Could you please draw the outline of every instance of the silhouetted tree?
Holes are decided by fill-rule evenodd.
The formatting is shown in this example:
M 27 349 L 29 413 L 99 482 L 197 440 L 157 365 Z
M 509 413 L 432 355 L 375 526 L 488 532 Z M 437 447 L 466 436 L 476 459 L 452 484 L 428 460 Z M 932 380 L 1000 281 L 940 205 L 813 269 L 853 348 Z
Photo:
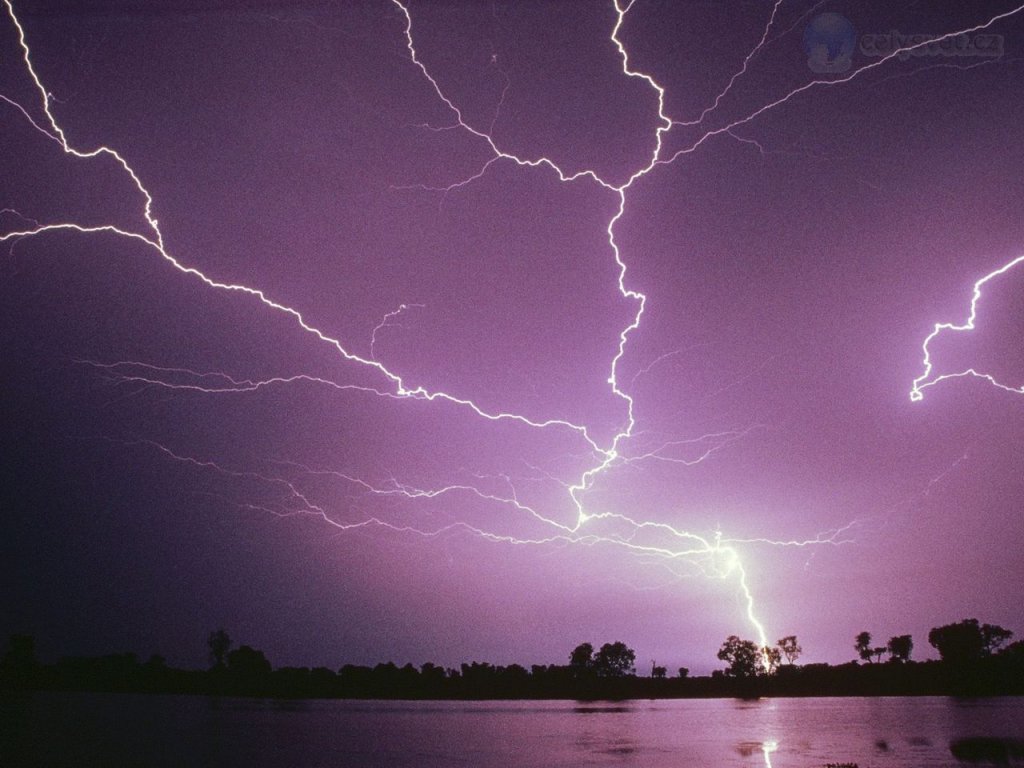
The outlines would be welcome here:
M 35 640 L 33 636 L 18 634 L 9 636 L 8 647 L 0 664 L 6 671 L 21 673 L 34 671 L 38 665 L 35 652 Z
M 594 667 L 598 675 L 602 677 L 621 677 L 634 674 L 635 652 L 620 641 L 604 644 L 594 657 Z
M 385 663 L 378 663 L 372 670 L 370 678 L 374 691 L 386 694 L 391 696 L 408 694 L 411 689 L 415 688 L 420 679 L 418 670 L 409 663 L 399 668 L 392 660 Z M 478 665 L 475 661 L 470 672 L 470 665 L 462 664 L 464 677 L 474 684 L 487 680 L 494 669 L 488 665 Z M 486 676 L 480 672 L 487 672 Z
M 365 695 L 371 690 L 374 681 L 373 671 L 370 667 L 350 664 L 346 664 L 339 669 L 338 678 L 342 689 L 350 694 Z
M 570 665 L 534 665 L 530 671 L 517 664 L 498 666 L 477 662 L 461 665 L 461 672 L 427 663 L 420 668 L 386 662 L 375 667 L 346 665 L 337 673 L 327 668 L 289 667 L 273 670 L 262 652 L 245 645 L 222 655 L 222 666 L 203 672 L 171 668 L 159 654 L 140 664 L 134 653 L 64 658 L 49 666 L 37 663 L 32 637 L 13 637 L 6 652 L 0 654 L 0 690 L 95 691 L 209 694 L 240 696 L 436 699 L 609 698 L 762 695 L 774 696 L 833 695 L 1024 695 L 1024 642 L 1006 643 L 1012 633 L 1000 627 L 968 620 L 932 630 L 930 640 L 942 653 L 945 662 L 896 666 L 909 660 L 914 645 L 910 635 L 893 636 L 886 645 L 891 664 L 866 666 L 854 661 L 839 665 L 782 663 L 783 648 L 795 644 L 795 636 L 781 639 L 775 648 L 762 648 L 733 634 L 723 644 L 717 657 L 728 663 L 728 670 L 715 670 L 710 677 L 687 680 L 689 669 L 680 666 L 678 681 L 663 680 L 668 671 L 652 660 L 651 679 L 634 677 L 635 652 L 620 642 L 606 644 L 595 654 L 587 643 L 569 656 L 585 669 L 587 678 L 577 677 Z M 882 651 L 861 634 L 856 640 L 874 656 Z
M 521 664 L 513 663 L 504 669 L 505 676 L 512 680 L 520 682 L 529 676 L 529 672 Z
M 984 624 L 982 627 L 982 634 L 984 642 L 984 649 L 986 656 L 994 653 L 1013 637 L 1013 632 L 997 625 Z
M 870 662 L 872 661 L 873 649 L 871 645 L 872 637 L 870 632 L 864 631 L 858 634 L 855 638 L 855 648 L 861 660 Z
M 749 640 L 742 640 L 735 634 L 726 639 L 717 654 L 717 658 L 728 663 L 728 667 L 725 672 L 726 675 L 737 678 L 749 678 L 756 675 L 761 654 L 756 644 Z
M 18 688 L 29 688 L 33 686 L 39 665 L 35 653 L 35 641 L 32 636 L 16 634 L 10 636 L 7 649 L 3 657 L 0 661 L 0 689 L 6 684 Z
M 271 665 L 262 652 L 244 644 L 227 654 L 227 670 L 233 674 L 249 677 L 254 677 L 269 673 L 271 669 Z
M 578 676 L 592 668 L 594 649 L 592 643 L 586 642 L 577 646 L 570 654 L 570 666 Z
M 913 648 L 913 643 L 911 634 L 891 637 L 886 648 L 890 656 L 890 661 L 901 663 L 905 663 L 909 661 Z
M 210 633 L 207 640 L 211 660 L 214 667 L 220 669 L 224 667 L 227 654 L 231 647 L 232 643 L 231 638 L 225 630 L 221 628 Z
M 956 665 L 970 664 L 990 655 L 1012 637 L 1013 633 L 997 625 L 979 625 L 978 619 L 968 619 L 960 622 L 931 629 L 928 636 L 929 643 L 937 649 L 943 661 Z
M 777 645 L 780 651 L 790 665 L 793 665 L 802 652 L 802 648 L 798 643 L 796 635 L 791 635 L 782 638 L 777 641 Z
M 444 669 L 430 662 L 422 664 L 420 671 L 420 678 L 426 686 L 437 687 L 444 683 L 445 673 Z
M 313 685 L 325 689 L 330 689 L 336 681 L 337 677 L 335 673 L 332 669 L 324 667 L 315 667 L 310 672 L 310 680 Z

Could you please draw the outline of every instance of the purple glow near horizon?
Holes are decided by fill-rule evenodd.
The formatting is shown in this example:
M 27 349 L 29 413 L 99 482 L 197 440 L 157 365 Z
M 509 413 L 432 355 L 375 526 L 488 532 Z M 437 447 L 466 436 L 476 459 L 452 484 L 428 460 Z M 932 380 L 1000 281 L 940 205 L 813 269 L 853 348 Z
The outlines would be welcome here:
M 928 627 L 972 615 L 1020 630 L 1019 503 L 1022 497 L 1021 251 L 1018 126 L 1024 107 L 1014 88 L 1024 7 L 1008 3 L 961 9 L 840 8 L 857 30 L 971 37 L 987 54 L 912 41 L 904 51 L 810 49 L 801 39 L 823 8 L 779 2 L 741 9 L 594 5 L 466 6 L 388 3 L 197 9 L 181 2 L 143 12 L 113 2 L 71 12 L 46 3 L 9 3 L 0 38 L 4 133 L 0 239 L 5 247 L 6 434 L 16 454 L 4 477 L 9 579 L 17 595 L 9 631 L 33 631 L 57 653 L 126 646 L 198 664 L 206 630 L 221 625 L 280 664 L 403 661 L 562 662 L 576 642 L 624 639 L 645 659 L 706 672 L 727 633 L 769 641 L 796 632 L 810 661 L 848 659 L 854 633 L 914 634 L 921 657 Z

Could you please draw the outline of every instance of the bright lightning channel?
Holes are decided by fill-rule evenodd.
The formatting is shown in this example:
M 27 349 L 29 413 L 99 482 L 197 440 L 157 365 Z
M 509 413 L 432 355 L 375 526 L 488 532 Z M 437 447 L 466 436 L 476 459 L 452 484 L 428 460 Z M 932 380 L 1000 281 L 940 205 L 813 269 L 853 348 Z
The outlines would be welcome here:
M 121 366 L 136 366 L 128 373 L 116 374 L 141 384 L 195 389 L 205 392 L 249 391 L 264 386 L 305 381 L 348 389 L 360 389 L 379 396 L 452 403 L 490 421 L 510 420 L 534 429 L 564 428 L 581 435 L 599 460 L 567 488 L 577 513 L 574 525 L 564 526 L 509 498 L 493 496 L 491 500 L 513 504 L 563 531 L 546 539 L 522 539 L 497 535 L 460 522 L 431 531 L 393 525 L 374 517 L 355 524 L 338 523 L 289 484 L 293 497 L 303 504 L 297 511 L 319 515 L 331 524 L 344 529 L 374 525 L 431 536 L 462 528 L 489 540 L 522 545 L 556 541 L 623 546 L 633 553 L 671 558 L 712 555 L 713 572 L 724 577 L 735 572 L 746 603 L 746 613 L 763 647 L 768 644 L 766 631 L 755 615 L 753 596 L 738 552 L 717 534 L 713 541 L 660 523 L 640 522 L 624 515 L 586 512 L 582 498 L 601 474 L 626 460 L 619 450 L 635 433 L 634 399 L 619 385 L 618 370 L 632 332 L 639 328 L 646 305 L 646 294 L 626 286 L 627 267 L 616 240 L 615 227 L 624 214 L 628 189 L 658 166 L 671 164 L 715 136 L 728 133 L 814 87 L 834 86 L 849 80 L 919 46 L 902 47 L 841 79 L 813 81 L 725 126 L 707 131 L 690 146 L 662 158 L 664 136 L 675 126 L 698 124 L 715 109 L 766 42 L 781 0 L 776 1 L 762 38 L 743 62 L 742 68 L 696 122 L 674 122 L 665 112 L 665 89 L 648 74 L 632 69 L 619 33 L 635 0 L 614 2 L 616 19 L 610 38 L 620 56 L 624 75 L 642 80 L 656 93 L 658 124 L 649 161 L 620 185 L 614 185 L 589 168 L 569 174 L 548 158 L 522 158 L 500 150 L 490 133 L 471 127 L 419 58 L 413 41 L 411 15 L 401 0 L 391 0 L 405 17 L 405 39 L 410 58 L 454 115 L 457 127 L 487 142 L 494 154 L 475 175 L 442 189 L 452 191 L 481 178 L 494 163 L 503 160 L 530 167 L 545 167 L 555 172 L 562 183 L 588 179 L 617 196 L 618 207 L 606 226 L 609 245 L 619 271 L 617 285 L 620 294 L 637 305 L 631 322 L 621 330 L 607 381 L 614 395 L 626 405 L 626 423 L 603 448 L 591 436 L 586 427 L 558 418 L 538 419 L 511 412 L 485 410 L 471 399 L 404 383 L 404 379 L 377 360 L 373 348 L 377 332 L 388 323 L 389 315 L 374 330 L 369 359 L 351 352 L 337 339 L 309 323 L 299 310 L 277 302 L 262 290 L 241 284 L 221 282 L 178 260 L 165 248 L 163 234 L 153 212 L 153 197 L 129 163 L 115 150 L 104 145 L 87 152 L 73 148 L 51 110 L 51 98 L 33 66 L 26 37 L 11 0 L 3 1 L 17 34 L 24 65 L 40 97 L 45 121 L 38 120 L 18 102 L 0 94 L 0 100 L 17 110 L 38 133 L 58 144 L 65 154 L 83 160 L 108 156 L 128 175 L 144 200 L 143 211 L 148 231 L 138 232 L 111 225 L 85 226 L 72 222 L 38 223 L 0 235 L 0 242 L 12 242 L 53 232 L 70 231 L 85 235 L 108 233 L 144 244 L 181 273 L 199 280 L 210 288 L 247 295 L 273 310 L 290 316 L 302 330 L 334 348 L 347 361 L 376 370 L 388 381 L 389 389 L 347 386 L 310 376 L 280 377 L 263 381 L 237 380 L 222 374 L 156 367 L 132 362 L 107 364 L 109 371 Z M 590 520 L 617 519 L 639 531 L 653 527 L 694 544 L 680 549 L 640 544 L 627 538 L 579 533 L 581 527 Z M 414 489 L 395 481 L 384 488 L 362 483 L 372 493 L 418 498 L 459 491 L 481 494 L 473 486 L 452 486 L 431 490 Z M 749 540 L 785 546 L 843 542 L 836 537 L 803 541 Z M 1023 10 L 1024 5 L 976 26 L 937 39 L 977 31 Z M 217 465 L 181 456 L 161 447 L 170 457 L 204 468 L 227 471 Z M 172 383 L 160 377 L 168 373 L 191 377 L 191 382 Z M 250 479 L 288 483 L 280 478 L 251 474 Z M 196 380 L 213 380 L 210 387 Z
M 983 373 L 971 368 L 954 373 L 940 374 L 932 378 L 933 368 L 929 346 L 934 339 L 944 332 L 965 333 L 975 330 L 975 323 L 977 316 L 978 305 L 982 298 L 982 288 L 987 282 L 1004 274 L 1024 261 L 1024 255 L 1021 255 L 986 275 L 974 283 L 969 314 L 966 322 L 960 326 L 954 323 L 936 323 L 932 331 L 925 339 L 922 346 L 924 372 L 913 381 L 910 396 L 911 400 L 917 402 L 923 399 L 925 389 L 946 380 L 970 376 L 979 378 L 1000 389 L 1017 394 L 1024 394 L 1024 385 L 1014 387 L 998 382 L 992 374 Z
M 378 361 L 364 358 L 351 352 L 339 341 L 309 323 L 298 310 L 274 301 L 264 291 L 241 284 L 226 283 L 215 280 L 194 267 L 184 265 L 166 249 L 159 223 L 152 213 L 153 198 L 129 163 L 116 150 L 103 146 L 86 153 L 71 146 L 52 112 L 50 95 L 42 83 L 32 64 L 30 51 L 23 28 L 15 13 L 11 0 L 3 0 L 9 16 L 17 31 L 23 62 L 41 98 L 43 110 L 49 124 L 49 130 L 32 119 L 27 110 L 6 97 L 5 102 L 16 105 L 38 131 L 61 146 L 64 153 L 80 159 L 87 159 L 105 156 L 112 158 L 129 176 L 145 200 L 144 215 L 150 231 L 148 235 L 123 229 L 114 225 L 84 226 L 71 222 L 50 223 L 0 234 L 0 243 L 52 232 L 71 231 L 83 234 L 109 233 L 134 240 L 148 246 L 180 272 L 198 279 L 210 287 L 252 296 L 271 309 L 290 315 L 303 330 L 335 348 L 345 360 L 375 369 L 386 377 L 395 389 L 396 396 L 432 401 L 441 400 L 469 408 L 479 416 L 492 421 L 513 420 L 534 428 L 561 426 L 579 433 L 594 450 L 600 450 L 585 428 L 560 419 L 535 420 L 518 414 L 486 411 L 471 400 L 439 391 L 434 393 L 423 387 L 407 387 L 402 377 L 391 371 Z

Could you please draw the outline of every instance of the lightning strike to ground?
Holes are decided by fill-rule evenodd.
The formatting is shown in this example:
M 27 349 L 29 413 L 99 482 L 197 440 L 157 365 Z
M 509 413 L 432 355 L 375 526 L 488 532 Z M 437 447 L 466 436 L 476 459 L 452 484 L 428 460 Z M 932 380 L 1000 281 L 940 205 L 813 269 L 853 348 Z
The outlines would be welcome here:
M 764 544 L 776 546 L 838 545 L 850 541 L 844 537 L 853 523 L 804 541 L 797 540 L 708 538 L 662 523 L 640 520 L 614 512 L 588 510 L 584 498 L 598 480 L 616 467 L 645 458 L 658 458 L 672 443 L 639 456 L 625 457 L 623 445 L 636 435 L 635 399 L 620 385 L 619 372 L 630 338 L 642 324 L 648 296 L 627 284 L 627 265 L 615 236 L 633 186 L 650 173 L 695 151 L 713 137 L 725 134 L 738 138 L 733 131 L 812 89 L 839 85 L 927 43 L 901 48 L 838 79 L 812 81 L 723 126 L 708 130 L 688 146 L 664 157 L 664 139 L 673 128 L 700 125 L 714 112 L 769 39 L 781 0 L 776 0 L 761 38 L 717 97 L 694 121 L 675 121 L 665 112 L 665 89 L 650 75 L 633 68 L 620 33 L 634 2 L 614 1 L 616 18 L 609 39 L 619 54 L 623 76 L 643 81 L 654 94 L 657 107 L 652 149 L 646 163 L 621 184 L 613 184 L 591 169 L 566 170 L 547 157 L 520 157 L 499 148 L 492 131 L 505 95 L 486 131 L 472 126 L 423 62 L 415 46 L 412 15 L 402 0 L 391 0 L 404 19 L 404 36 L 409 58 L 453 117 L 453 124 L 443 128 L 461 130 L 486 143 L 493 155 L 475 174 L 440 189 L 452 193 L 480 179 L 498 161 L 551 171 L 564 183 L 590 182 L 615 196 L 617 205 L 605 228 L 608 246 L 618 271 L 617 288 L 623 299 L 636 305 L 631 321 L 619 332 L 616 351 L 610 362 L 607 385 L 626 410 L 622 425 L 608 443 L 600 444 L 585 426 L 555 417 L 543 418 L 484 408 L 471 398 L 409 384 L 379 360 L 375 348 L 378 333 L 411 304 L 403 304 L 372 330 L 368 357 L 362 357 L 307 319 L 298 309 L 278 302 L 262 289 L 219 280 L 179 260 L 166 247 L 151 194 L 127 159 L 107 145 L 86 151 L 73 147 L 52 111 L 52 98 L 35 69 L 24 30 L 10 0 L 3 1 L 17 34 L 24 66 L 39 96 L 43 119 L 7 96 L 0 97 L 46 139 L 57 144 L 64 154 L 81 161 L 107 159 L 116 163 L 131 180 L 141 199 L 145 231 L 136 231 L 109 224 L 88 227 L 71 221 L 39 222 L 7 209 L 0 213 L 17 215 L 27 226 L 0 233 L 0 243 L 62 232 L 90 235 L 109 234 L 138 243 L 182 273 L 214 290 L 242 295 L 292 319 L 301 330 L 334 349 L 344 361 L 377 372 L 385 384 L 380 388 L 347 385 L 302 373 L 259 380 L 235 378 L 224 372 L 203 372 L 130 361 L 111 363 L 87 362 L 119 381 L 140 386 L 160 386 L 206 394 L 243 393 L 269 386 L 303 382 L 397 399 L 449 402 L 487 421 L 512 421 L 528 429 L 565 429 L 585 440 L 596 462 L 566 487 L 577 516 L 569 526 L 520 502 L 514 492 L 508 496 L 486 493 L 471 484 L 450 484 L 424 490 L 392 479 L 383 486 L 338 473 L 339 477 L 373 495 L 413 500 L 462 493 L 508 507 L 556 530 L 550 537 L 521 538 L 502 535 L 460 521 L 433 529 L 394 525 L 374 515 L 349 524 L 334 519 L 291 481 L 281 477 L 227 469 L 213 462 L 191 458 L 154 443 L 148 443 L 179 463 L 285 489 L 292 506 L 278 509 L 276 514 L 312 514 L 341 530 L 379 526 L 393 531 L 434 537 L 462 529 L 489 541 L 520 545 L 562 543 L 623 548 L 636 555 L 670 560 L 706 558 L 708 575 L 736 578 L 747 620 L 756 631 L 761 648 L 769 646 L 768 634 L 758 617 L 746 570 L 734 544 Z M 1023 256 L 977 282 L 967 325 L 939 324 L 924 343 L 925 374 L 915 381 L 911 399 L 921 400 L 923 388 L 956 375 L 978 375 L 1005 389 L 1010 389 L 973 370 L 929 379 L 931 368 L 928 344 L 939 332 L 971 330 L 982 284 L 1024 260 Z M 604 520 L 624 524 L 631 533 L 627 537 L 590 532 Z M 981 30 L 1024 9 L 1023 5 L 969 29 L 953 32 L 937 40 Z M 669 544 L 662 546 L 639 541 L 638 536 L 651 530 L 668 536 Z M 763 748 L 766 764 L 771 749 Z M 251 503 L 251 509 L 268 509 Z

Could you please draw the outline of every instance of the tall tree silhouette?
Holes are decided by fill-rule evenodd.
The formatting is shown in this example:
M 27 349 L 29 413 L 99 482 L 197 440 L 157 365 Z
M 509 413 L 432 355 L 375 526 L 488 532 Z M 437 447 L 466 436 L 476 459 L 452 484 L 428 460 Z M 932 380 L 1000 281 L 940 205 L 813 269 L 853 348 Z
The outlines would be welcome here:
M 635 652 L 619 640 L 615 642 L 604 644 L 594 657 L 594 667 L 600 677 L 619 677 L 634 674 Z
M 0 662 L 0 690 L 7 684 L 16 688 L 32 686 L 39 667 L 35 652 L 35 641 L 34 636 L 15 634 L 10 636 L 7 649 Z
M 935 628 L 929 631 L 928 642 L 937 649 L 943 661 L 956 665 L 964 665 L 973 663 L 991 654 L 1012 637 L 1013 632 L 997 625 L 981 624 L 974 618 Z
M 35 641 L 34 636 L 15 634 L 9 637 L 7 649 L 0 664 L 4 669 L 14 672 L 26 672 L 33 671 L 38 665 L 35 652 Z
M 802 648 L 799 644 L 795 635 L 791 635 L 782 638 L 777 641 L 777 645 L 780 651 L 790 665 L 793 665 L 802 652 Z
M 227 670 L 233 674 L 248 677 L 257 677 L 271 672 L 271 664 L 265 657 L 263 652 L 246 645 L 242 645 L 238 648 L 227 653 Z
M 584 642 L 577 646 L 570 654 L 570 666 L 577 677 L 584 675 L 593 668 L 593 659 L 594 649 L 592 644 L 588 642 Z
M 890 655 L 890 660 L 895 662 L 904 663 L 909 661 L 913 648 L 912 635 L 893 636 L 888 642 L 887 649 Z
M 760 656 L 760 652 L 757 646 L 753 641 L 740 639 L 737 635 L 732 635 L 726 639 L 717 654 L 717 658 L 727 663 L 726 675 L 738 678 L 749 678 L 756 676 Z
M 210 652 L 210 656 L 213 667 L 220 669 L 224 669 L 226 657 L 231 647 L 232 643 L 231 639 L 227 632 L 221 628 L 210 633 L 207 640 L 207 644 Z
M 857 652 L 861 660 L 871 662 L 874 650 L 871 645 L 872 639 L 871 633 L 866 631 L 861 631 L 855 638 L 855 643 L 854 647 Z

